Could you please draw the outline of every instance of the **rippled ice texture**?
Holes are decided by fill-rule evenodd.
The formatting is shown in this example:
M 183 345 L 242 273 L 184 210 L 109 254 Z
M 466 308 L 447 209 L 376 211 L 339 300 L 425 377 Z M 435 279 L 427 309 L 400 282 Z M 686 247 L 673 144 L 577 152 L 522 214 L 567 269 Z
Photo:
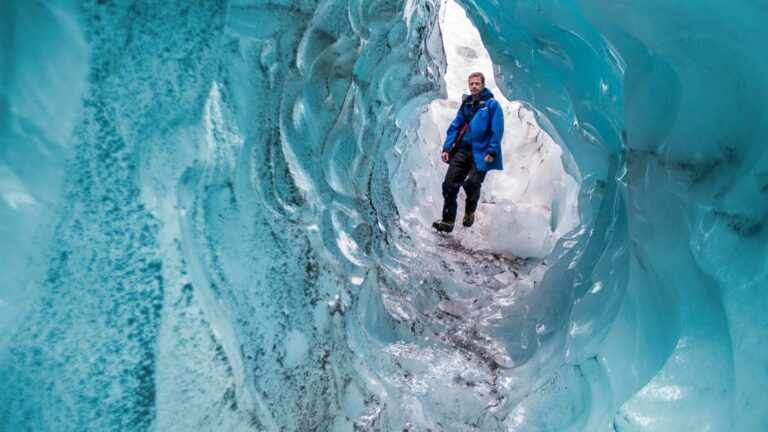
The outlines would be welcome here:
M 68 1 L 0 2 L 0 241 L 0 430 L 485 430 L 758 431 L 768 429 L 762 394 L 767 384 L 768 186 L 767 128 L 768 66 L 760 50 L 768 38 L 765 2 L 565 0 L 556 2 L 469 0 L 462 2 L 494 60 L 500 92 L 535 109 L 538 123 L 572 155 L 580 185 L 578 227 L 564 236 L 544 261 L 514 259 L 468 248 L 452 238 L 410 231 L 402 225 L 397 199 L 421 187 L 392 181 L 401 161 L 396 146 L 417 129 L 424 105 L 446 95 L 443 80 L 446 70 L 436 1 L 235 1 L 228 3 Z

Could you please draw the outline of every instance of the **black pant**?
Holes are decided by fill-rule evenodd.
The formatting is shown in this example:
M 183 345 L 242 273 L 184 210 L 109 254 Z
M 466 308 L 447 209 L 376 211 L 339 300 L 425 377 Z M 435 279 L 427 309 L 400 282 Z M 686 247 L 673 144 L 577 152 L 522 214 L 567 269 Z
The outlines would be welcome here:
M 457 200 L 459 189 L 463 186 L 467 195 L 465 212 L 475 212 L 480 196 L 481 186 L 488 171 L 478 171 L 472 154 L 461 151 L 458 151 L 451 159 L 442 187 L 444 202 L 442 216 L 442 220 L 450 222 L 455 221 L 457 210 Z

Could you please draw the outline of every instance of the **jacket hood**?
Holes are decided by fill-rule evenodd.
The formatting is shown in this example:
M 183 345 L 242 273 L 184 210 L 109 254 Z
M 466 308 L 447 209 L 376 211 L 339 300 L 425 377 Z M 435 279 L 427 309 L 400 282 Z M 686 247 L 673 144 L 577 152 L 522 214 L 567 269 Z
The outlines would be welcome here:
M 478 98 L 479 101 L 483 102 L 494 97 L 493 93 L 487 88 L 484 88 L 479 95 Z M 471 94 L 464 94 L 462 97 L 462 103 L 472 102 L 471 101 L 472 99 Z

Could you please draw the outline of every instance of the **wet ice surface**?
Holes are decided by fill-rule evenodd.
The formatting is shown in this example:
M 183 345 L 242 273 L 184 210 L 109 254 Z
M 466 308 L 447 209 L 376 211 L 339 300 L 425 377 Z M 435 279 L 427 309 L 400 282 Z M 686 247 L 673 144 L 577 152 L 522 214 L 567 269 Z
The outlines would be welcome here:
M 466 349 L 474 344 L 473 340 L 482 335 L 482 328 L 493 325 L 494 319 L 501 319 L 500 307 L 517 306 L 513 309 L 505 309 L 504 314 L 526 318 L 526 296 L 536 285 L 546 268 L 546 263 L 538 259 L 509 258 L 497 253 L 467 249 L 461 244 L 461 235 L 432 234 L 435 238 L 432 248 L 428 243 L 420 254 L 429 255 L 437 263 L 434 269 L 423 272 L 429 275 L 420 280 L 413 291 L 423 289 L 429 292 L 434 299 L 439 300 L 432 308 L 416 312 L 446 327 L 437 336 Z M 503 348 L 495 348 L 498 352 L 492 355 L 483 355 L 485 360 L 506 367 L 510 367 L 515 363 L 510 359 L 517 353 L 506 353 Z M 394 297 L 390 298 L 385 295 L 385 306 L 399 310 L 406 308 Z M 485 336 L 477 345 L 491 349 L 492 342 Z M 459 343 L 457 332 L 463 334 L 464 342 Z
M 493 430 L 496 412 L 503 412 L 513 399 L 521 397 L 521 390 L 529 385 L 525 372 L 516 372 L 515 367 L 525 359 L 529 343 L 535 343 L 535 335 L 525 335 L 525 322 L 536 321 L 526 304 L 547 266 L 541 259 L 523 259 L 486 251 L 474 251 L 463 246 L 462 241 L 466 236 L 477 235 L 468 228 L 458 228 L 451 234 L 439 234 L 427 229 L 419 230 L 421 249 L 417 252 L 419 271 L 409 275 L 394 275 L 402 278 L 393 289 L 381 289 L 384 307 L 414 336 L 411 341 L 397 341 L 383 346 L 381 362 L 387 366 L 380 369 L 381 379 L 408 399 L 410 407 L 404 408 L 412 415 L 419 409 L 435 428 L 462 425 L 470 429 Z M 509 334 L 504 342 L 487 331 L 502 319 L 519 323 L 516 334 Z M 512 340 L 517 348 L 509 351 Z

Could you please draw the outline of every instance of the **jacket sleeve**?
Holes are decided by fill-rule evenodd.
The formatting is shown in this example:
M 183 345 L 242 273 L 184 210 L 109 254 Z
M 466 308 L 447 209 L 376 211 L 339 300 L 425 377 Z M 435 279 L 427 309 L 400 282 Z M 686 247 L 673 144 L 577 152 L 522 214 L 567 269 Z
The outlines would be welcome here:
M 455 118 L 449 126 L 447 132 L 447 136 L 442 148 L 443 151 L 450 151 L 450 150 L 458 132 L 466 121 L 462 111 L 463 103 L 459 107 L 459 109 Z
M 488 154 L 494 157 L 502 151 L 500 147 L 504 129 L 503 111 L 498 103 L 494 100 L 489 108 L 491 116 L 491 135 L 490 137 Z

